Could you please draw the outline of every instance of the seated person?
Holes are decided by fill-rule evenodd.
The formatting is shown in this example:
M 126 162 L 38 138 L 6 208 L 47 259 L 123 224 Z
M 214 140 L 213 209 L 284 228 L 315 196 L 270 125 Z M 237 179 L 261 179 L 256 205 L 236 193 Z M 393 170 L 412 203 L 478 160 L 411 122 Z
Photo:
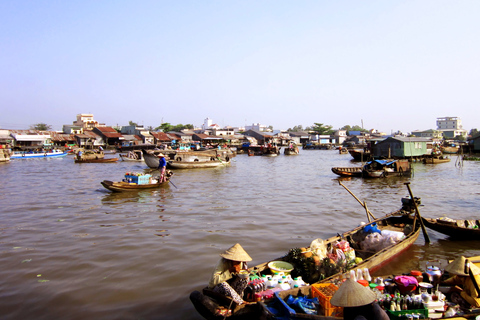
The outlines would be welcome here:
M 253 260 L 242 247 L 237 243 L 221 254 L 220 253 L 221 258 L 216 267 L 209 282 L 208 288 L 213 290 L 213 291 L 224 295 L 233 299 L 239 305 L 244 303 L 243 297 L 243 293 L 249 281 L 248 277 L 239 276 L 240 271 L 248 269 L 246 262 Z
M 461 256 L 449 264 L 445 269 L 448 273 L 454 275 L 439 284 L 452 287 L 449 291 L 451 301 L 458 304 L 462 307 L 467 308 L 473 307 L 478 308 L 480 307 L 480 294 L 475 286 L 474 282 L 476 282 L 477 286 L 480 285 L 480 269 L 472 263 L 470 262 L 468 267 L 466 264 L 467 260 L 465 257 Z M 469 268 L 473 276 L 473 280 L 469 274 Z
M 374 292 L 368 288 L 349 278 L 341 284 L 339 288 L 332 297 L 330 303 L 335 306 L 343 307 L 343 319 L 348 320 L 389 320 L 389 317 L 385 311 L 375 302 L 376 296 Z

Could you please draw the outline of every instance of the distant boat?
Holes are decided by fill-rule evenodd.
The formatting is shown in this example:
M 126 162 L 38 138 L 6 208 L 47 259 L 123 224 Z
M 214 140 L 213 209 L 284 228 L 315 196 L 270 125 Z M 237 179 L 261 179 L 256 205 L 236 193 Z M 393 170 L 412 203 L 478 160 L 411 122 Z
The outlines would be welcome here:
M 129 161 L 140 162 L 144 161 L 143 156 L 143 154 L 141 150 L 132 150 L 134 151 L 130 151 L 126 154 L 119 154 L 121 160 L 124 161 Z
M 148 189 L 157 188 L 163 185 L 168 185 L 169 180 L 173 174 L 169 169 L 165 173 L 165 180 L 161 182 L 159 181 L 158 177 L 153 177 L 149 175 L 145 177 L 149 180 L 142 184 L 139 180 L 135 183 L 124 181 L 116 182 L 105 180 L 101 182 L 102 186 L 111 191 L 116 192 L 136 191 Z
M 422 162 L 425 164 L 435 164 L 449 162 L 451 161 L 451 159 L 442 155 L 431 155 L 424 158 L 423 158 Z
M 118 158 L 102 158 L 100 159 L 75 159 L 75 163 L 110 163 L 117 162 L 118 160 Z
M 10 155 L 10 159 L 23 159 L 40 158 L 63 157 L 67 155 L 69 153 L 58 150 L 45 150 L 41 151 L 15 151 Z
M 363 168 L 363 177 L 368 178 L 374 178 L 394 176 L 411 176 L 411 166 L 409 160 L 374 160 L 366 163 Z
M 7 149 L 0 149 L 0 162 L 6 162 L 10 161 L 10 151 Z
M 299 153 L 299 147 L 294 144 L 292 144 L 286 147 L 285 146 L 284 153 L 286 155 L 298 155 Z
M 332 167 L 332 172 L 336 174 L 341 176 L 352 177 L 361 177 L 363 173 L 362 167 Z

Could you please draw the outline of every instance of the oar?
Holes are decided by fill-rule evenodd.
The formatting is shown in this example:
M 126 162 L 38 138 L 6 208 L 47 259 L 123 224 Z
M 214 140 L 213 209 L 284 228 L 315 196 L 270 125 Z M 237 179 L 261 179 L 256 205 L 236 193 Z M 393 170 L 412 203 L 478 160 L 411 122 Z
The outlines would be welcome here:
M 376 220 L 375 216 L 369 211 L 365 203 L 363 202 L 350 191 L 346 186 L 341 183 L 341 181 L 338 181 L 340 185 L 344 187 L 365 209 L 367 214 L 367 217 L 370 223 L 370 216 L 375 220 Z
M 217 154 L 217 158 L 225 167 L 226 165 L 226 163 L 225 165 L 221 159 L 220 159 L 218 155 Z
M 406 185 L 413 203 L 416 212 L 416 216 L 418 219 L 420 223 L 425 240 L 426 243 L 430 243 L 430 240 L 423 222 L 423 220 L 418 209 L 415 199 L 409 185 L 410 185 L 410 182 L 406 182 L 405 185 Z
M 178 189 L 174 183 L 169 179 L 169 182 L 177 189 Z

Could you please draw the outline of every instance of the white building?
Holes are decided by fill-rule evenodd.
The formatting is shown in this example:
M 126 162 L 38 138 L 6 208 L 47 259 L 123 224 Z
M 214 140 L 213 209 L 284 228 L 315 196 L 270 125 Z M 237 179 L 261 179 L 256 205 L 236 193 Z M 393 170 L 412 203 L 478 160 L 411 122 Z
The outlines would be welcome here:
M 463 128 L 461 119 L 457 117 L 440 117 L 442 118 L 437 118 L 437 130 L 439 130 L 443 132 L 443 136 L 446 138 L 450 138 L 452 139 L 459 136 L 466 138 L 468 134 L 467 130 L 464 130 Z

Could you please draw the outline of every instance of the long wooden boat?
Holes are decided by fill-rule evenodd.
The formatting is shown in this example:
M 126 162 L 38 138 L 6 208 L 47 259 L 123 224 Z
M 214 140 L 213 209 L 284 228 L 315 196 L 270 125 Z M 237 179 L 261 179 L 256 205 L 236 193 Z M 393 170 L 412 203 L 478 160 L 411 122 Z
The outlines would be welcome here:
M 69 153 L 58 150 L 53 150 L 51 151 L 43 151 L 37 152 L 31 151 L 33 152 L 23 151 L 18 151 L 12 152 L 14 153 L 10 155 L 10 159 L 21 159 L 42 158 L 63 157 Z
M 452 160 L 448 157 L 446 157 L 442 155 L 433 155 L 435 156 L 430 156 L 423 158 L 422 162 L 425 164 L 434 164 L 450 162 Z
M 10 161 L 10 153 L 9 149 L 0 149 L 0 163 L 2 162 L 6 162 Z
M 363 173 L 362 171 L 362 167 L 332 167 L 331 169 L 333 173 L 334 173 L 341 176 L 350 177 L 361 177 Z
M 102 186 L 111 191 L 116 192 L 136 191 L 148 189 L 157 188 L 168 184 L 173 173 L 169 169 L 165 173 L 165 179 L 162 183 L 157 179 L 154 180 L 155 182 L 144 184 L 131 183 L 124 181 L 116 182 L 105 180 L 101 182 Z
M 102 158 L 98 159 L 75 159 L 75 163 L 113 163 L 118 161 L 118 158 Z
M 417 239 L 420 233 L 420 223 L 411 224 L 412 219 L 409 215 L 410 212 L 400 210 L 381 218 L 374 220 L 365 225 L 359 226 L 351 230 L 335 236 L 328 239 L 323 242 L 327 251 L 334 250 L 335 245 L 343 240 L 347 241 L 351 247 L 355 252 L 356 258 L 354 264 L 347 267 L 347 265 L 340 266 L 336 269 L 331 267 L 331 258 L 326 257 L 322 259 L 320 266 L 313 257 L 309 258 L 314 263 L 313 268 L 309 267 L 313 275 L 308 276 L 302 275 L 302 278 L 311 283 L 329 283 L 341 278 L 343 274 L 352 270 L 368 268 L 370 272 L 374 272 L 409 248 Z M 204 289 L 203 292 L 195 291 L 191 293 L 190 298 L 196 309 L 205 319 L 220 319 L 214 312 L 220 308 L 228 308 L 229 304 L 215 296 L 210 294 L 209 289 Z M 361 246 L 362 240 L 367 238 L 366 226 L 376 226 L 382 232 L 386 231 L 398 233 L 403 232 L 404 236 L 395 243 L 382 248 L 377 251 L 366 250 L 366 248 Z M 261 310 L 247 304 L 248 308 L 240 309 L 244 312 L 250 311 L 249 318 L 242 314 L 236 314 L 238 311 L 233 308 L 232 317 L 243 319 L 261 319 L 265 318 L 265 314 Z M 271 274 L 268 264 L 271 260 L 249 269 L 251 273 L 264 274 Z M 291 260 L 293 248 L 287 255 L 271 261 L 287 261 L 296 267 L 295 262 Z M 312 252 L 312 248 L 306 247 L 302 254 Z M 300 269 L 304 268 L 302 262 L 300 262 Z M 235 306 L 230 299 L 225 299 L 228 301 Z M 294 275 L 295 268 L 292 272 L 292 278 Z
M 459 240 L 480 240 L 480 220 L 455 220 L 441 217 L 443 218 L 431 219 L 433 218 L 423 218 L 424 225 L 431 229 Z
M 167 162 L 167 168 L 177 169 L 182 168 L 182 169 L 189 168 L 214 167 L 229 163 L 234 154 L 230 151 L 213 149 L 206 151 L 178 152 L 174 154 L 165 154 Z M 142 150 L 144 160 L 148 168 L 157 169 L 159 164 L 159 160 L 157 156 L 144 150 Z M 184 167 L 183 163 L 187 163 Z M 197 164 L 193 163 L 197 161 Z
M 365 161 L 369 160 L 370 156 L 371 155 L 370 150 L 362 148 L 347 148 L 348 151 L 353 158 L 357 161 Z
M 226 166 L 230 164 L 230 161 L 223 161 L 214 158 L 213 160 L 203 161 L 179 161 L 171 160 L 167 161 L 167 168 L 172 169 L 187 169 L 208 168 L 213 168 L 221 166 Z

